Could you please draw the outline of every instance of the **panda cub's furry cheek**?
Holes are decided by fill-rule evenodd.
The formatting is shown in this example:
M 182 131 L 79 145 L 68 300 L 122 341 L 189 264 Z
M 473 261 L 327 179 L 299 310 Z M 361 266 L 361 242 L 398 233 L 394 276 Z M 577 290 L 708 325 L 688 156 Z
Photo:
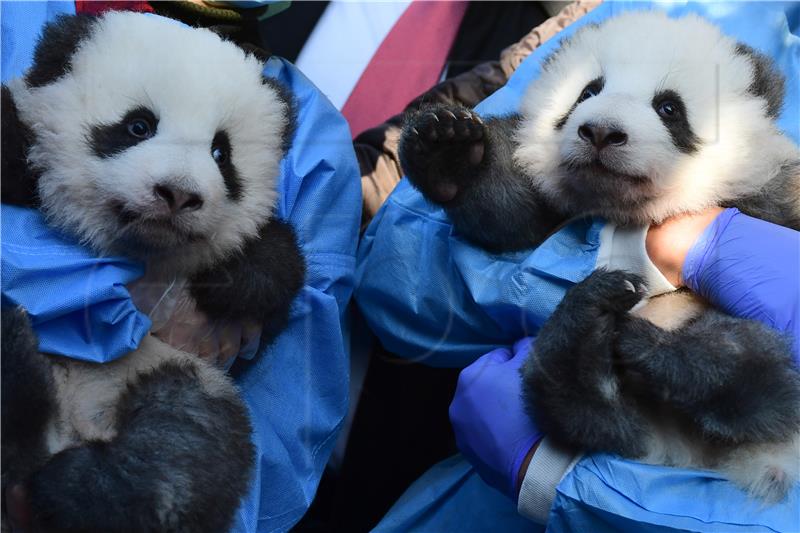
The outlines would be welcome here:
M 96 125 L 90 128 L 89 138 L 91 150 L 98 158 L 109 158 L 154 136 L 157 131 L 158 120 L 153 112 L 145 107 L 136 107 L 130 111 L 119 121 L 112 124 Z

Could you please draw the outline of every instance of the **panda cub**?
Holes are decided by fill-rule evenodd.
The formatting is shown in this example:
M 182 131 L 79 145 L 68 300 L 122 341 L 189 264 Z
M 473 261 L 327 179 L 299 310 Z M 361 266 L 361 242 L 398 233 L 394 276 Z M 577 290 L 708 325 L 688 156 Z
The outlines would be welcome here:
M 2 202 L 39 208 L 48 224 L 91 247 L 98 255 L 121 254 L 143 262 L 148 283 L 184 282 L 198 309 L 214 320 L 251 321 L 264 325 L 262 344 L 269 343 L 287 323 L 291 304 L 304 281 L 305 263 L 292 227 L 274 217 L 280 166 L 294 128 L 293 102 L 287 90 L 262 74 L 264 62 L 207 30 L 190 28 L 160 17 L 111 11 L 102 17 L 64 16 L 44 28 L 28 72 L 2 88 Z M 39 353 L 28 318 L 22 310 L 8 308 L 2 315 L 2 443 L 4 522 L 27 531 L 167 531 L 218 532 L 227 530 L 255 471 L 250 419 L 234 383 L 221 369 L 147 335 L 135 352 L 102 366 Z
M 484 120 L 472 111 L 456 106 L 435 105 L 407 118 L 399 153 L 409 180 L 429 200 L 443 207 L 459 233 L 493 253 L 537 246 L 562 223 L 574 216 L 599 215 L 618 224 L 653 224 L 672 216 L 717 205 L 734 206 L 753 216 L 800 230 L 800 151 L 774 124 L 783 104 L 783 80 L 766 56 L 723 35 L 717 28 L 695 15 L 674 19 L 657 12 L 635 12 L 580 29 L 547 60 L 522 101 L 519 114 Z M 642 279 L 626 272 L 599 270 L 571 289 L 541 330 L 533 352 L 523 369 L 523 390 L 528 412 L 553 439 L 569 447 L 613 452 L 654 463 L 715 469 L 759 499 L 778 502 L 797 479 L 800 468 L 800 379 L 787 338 L 756 322 L 730 317 L 710 308 L 683 290 L 644 301 L 647 291 Z

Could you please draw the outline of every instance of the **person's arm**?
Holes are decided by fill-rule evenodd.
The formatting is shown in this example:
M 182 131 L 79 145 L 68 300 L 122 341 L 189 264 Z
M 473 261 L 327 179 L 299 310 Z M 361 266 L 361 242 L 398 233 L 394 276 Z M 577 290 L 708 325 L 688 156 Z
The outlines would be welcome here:
M 89 250 L 50 228 L 38 210 L 2 204 L 2 308 L 24 307 L 37 334 L 40 351 L 98 363 L 111 361 L 134 350 L 150 329 L 151 323 L 148 317 L 136 308 L 125 285 L 142 276 L 143 266 L 121 256 L 97 257 Z
M 685 259 L 690 250 L 704 231 L 724 210 L 723 208 L 715 207 L 700 213 L 679 216 L 671 218 L 658 225 L 651 226 L 646 232 L 646 251 L 655 266 L 671 284 L 677 287 L 684 285 L 682 272 Z

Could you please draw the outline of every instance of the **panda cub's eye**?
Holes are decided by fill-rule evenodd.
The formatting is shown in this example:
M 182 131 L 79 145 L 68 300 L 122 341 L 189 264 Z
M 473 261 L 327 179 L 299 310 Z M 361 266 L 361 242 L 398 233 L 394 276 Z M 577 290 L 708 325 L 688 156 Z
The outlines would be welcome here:
M 132 136 L 139 139 L 147 139 L 153 136 L 153 128 L 151 122 L 144 118 L 134 118 L 127 123 L 127 131 Z
M 604 83 L 603 78 L 598 78 L 593 80 L 584 88 L 575 104 L 579 104 L 588 99 L 592 97 L 597 96 L 602 90 Z
M 592 97 L 597 95 L 598 93 L 595 88 L 591 87 L 588 87 L 583 90 L 578 100 L 580 102 L 582 102 Z
M 225 131 L 218 131 L 212 141 L 211 146 L 210 153 L 218 167 L 222 168 L 228 166 L 230 162 L 232 149 L 229 137 Z
M 672 117 L 678 113 L 677 105 L 670 101 L 666 101 L 659 104 L 657 111 L 660 116 L 667 118 Z
M 660 118 L 667 121 L 674 122 L 681 120 L 685 120 L 687 114 L 686 107 L 680 95 L 673 90 L 663 90 L 656 94 L 652 101 L 652 106 Z
M 211 155 L 214 160 L 218 165 L 222 165 L 226 163 L 228 158 L 228 153 L 224 148 L 217 146 L 212 147 Z

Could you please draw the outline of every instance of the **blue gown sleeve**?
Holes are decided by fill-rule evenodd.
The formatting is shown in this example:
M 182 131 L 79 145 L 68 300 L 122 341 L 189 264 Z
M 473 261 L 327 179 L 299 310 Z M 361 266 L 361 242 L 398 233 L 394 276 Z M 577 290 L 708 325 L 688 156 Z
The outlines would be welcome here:
M 106 362 L 134 350 L 151 325 L 150 320 L 135 308 L 124 285 L 142 275 L 142 266 L 121 257 L 94 257 L 90 252 L 47 227 L 38 211 L 14 206 L 2 205 L 2 306 L 24 306 L 38 335 L 41 351 L 93 362 Z
M 369 227 L 360 244 L 357 278 L 356 300 L 370 327 L 388 350 L 402 357 L 434 366 L 463 367 L 490 350 L 536 332 L 570 286 L 588 275 L 594 268 L 599 247 L 600 222 L 578 221 L 553 236 L 535 251 L 492 256 L 466 242 L 453 232 L 442 211 L 434 210 L 404 179 L 389 198 Z
M 42 26 L 50 20 L 61 14 L 75 14 L 75 1 L 22 1 L 20 2 L 0 2 L 0 36 L 2 40 L 0 51 L 0 74 L 4 83 L 11 79 L 21 76 L 31 63 L 35 44 Z
M 781 532 L 800 531 L 800 486 L 796 486 L 790 491 L 787 499 L 778 505 L 766 506 L 750 497 L 714 472 L 662 467 L 638 463 L 607 454 L 592 454 L 581 459 L 559 484 L 547 524 L 547 532 L 584 531 L 603 533 L 634 531 L 644 533 L 710 532 L 730 533 Z
M 294 94 L 298 103 L 298 126 L 290 150 L 282 164 L 281 193 L 277 212 L 296 228 L 308 266 L 306 283 L 294 303 L 288 327 L 268 350 L 260 355 L 237 380 L 249 408 L 255 431 L 254 440 L 257 446 L 257 462 L 253 485 L 237 515 L 233 531 L 240 533 L 287 531 L 300 519 L 309 507 L 347 411 L 349 379 L 349 337 L 348 304 L 354 285 L 355 257 L 361 213 L 361 193 L 360 176 L 348 126 L 343 118 L 323 95 L 293 66 L 284 60 L 272 59 L 267 65 L 265 73 L 284 82 Z

